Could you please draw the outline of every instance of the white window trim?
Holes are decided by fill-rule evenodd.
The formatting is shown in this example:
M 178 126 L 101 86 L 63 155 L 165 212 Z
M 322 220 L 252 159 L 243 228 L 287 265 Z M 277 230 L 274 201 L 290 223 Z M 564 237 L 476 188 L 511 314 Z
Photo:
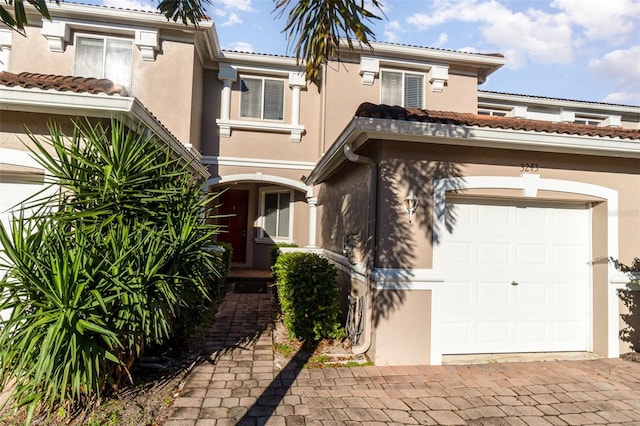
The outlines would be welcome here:
M 402 107 L 405 107 L 404 91 L 405 81 L 405 74 L 413 75 L 422 76 L 423 95 L 422 98 L 422 105 L 417 108 L 423 109 L 426 108 L 426 81 L 427 75 L 424 73 L 419 71 L 403 70 L 391 68 L 380 68 L 380 96 L 379 98 L 382 103 L 383 92 L 382 75 L 383 72 L 398 73 L 402 74 Z
M 48 20 L 43 18 L 41 34 L 47 39 L 50 51 L 61 53 L 65 51 L 66 44 L 70 39 L 71 30 L 80 31 L 87 31 L 108 32 L 132 37 L 136 46 L 138 47 L 141 53 L 141 58 L 145 61 L 155 61 L 156 54 L 160 49 L 160 43 L 158 30 L 154 28 L 133 28 L 123 25 L 110 25 L 102 23 L 94 23 L 83 21 L 69 21 L 61 19 Z
M 87 38 L 99 40 L 104 40 L 103 53 L 103 61 L 106 59 L 105 57 L 106 53 L 106 40 L 121 40 L 131 42 L 131 46 L 132 62 L 129 77 L 129 81 L 124 85 L 128 90 L 131 88 L 133 77 L 133 58 L 134 42 L 131 38 L 104 35 L 100 35 L 83 33 L 76 33 L 74 36 L 74 45 L 78 47 L 78 38 Z M 74 53 L 74 76 L 76 72 L 77 50 Z M 105 63 L 103 62 L 103 68 L 102 75 L 98 76 L 82 76 L 85 77 L 104 78 L 104 71 Z M 120 82 L 113 82 L 116 84 L 123 84 Z
M 220 117 L 216 121 L 219 128 L 220 137 L 227 138 L 231 137 L 231 133 L 232 129 L 236 129 L 254 131 L 261 131 L 279 133 L 286 133 L 290 134 L 290 141 L 296 143 L 301 142 L 302 135 L 305 131 L 305 127 L 299 123 L 300 103 L 300 91 L 306 88 L 306 77 L 304 73 L 279 70 L 269 70 L 279 75 L 266 78 L 287 78 L 282 76 L 288 76 L 288 84 L 291 90 L 291 117 L 289 123 L 283 122 L 264 121 L 247 119 L 237 120 L 231 120 L 229 114 L 231 102 L 231 85 L 238 80 L 238 70 L 244 71 L 248 72 L 247 76 L 255 72 L 263 71 L 267 72 L 268 70 L 249 68 L 242 68 L 221 63 L 218 75 L 218 79 L 223 82 L 224 86 L 221 95 L 221 108 Z M 285 102 L 288 94 L 285 90 Z
M 274 77 L 251 75 L 241 75 L 239 79 L 240 89 L 239 88 L 240 96 L 240 101 L 238 104 L 238 113 L 239 121 L 256 121 L 268 123 L 283 123 L 285 122 L 286 100 L 286 90 L 285 92 L 286 82 L 284 78 Z M 242 99 L 242 84 L 244 79 L 262 80 L 262 86 L 261 111 L 261 117 L 245 117 L 241 115 Z M 283 81 L 283 92 L 282 113 L 283 119 L 270 119 L 264 118 L 265 90 L 265 80 Z
M 255 240 L 256 243 L 267 244 L 271 244 L 274 242 L 285 242 L 289 243 L 293 242 L 293 228 L 295 196 L 295 190 L 278 187 L 262 187 L 259 192 L 259 196 L 260 204 L 259 203 L 260 214 L 258 220 L 258 236 Z M 289 227 L 288 238 L 267 237 L 264 231 L 265 207 L 265 195 L 275 193 L 290 193 L 289 212 Z

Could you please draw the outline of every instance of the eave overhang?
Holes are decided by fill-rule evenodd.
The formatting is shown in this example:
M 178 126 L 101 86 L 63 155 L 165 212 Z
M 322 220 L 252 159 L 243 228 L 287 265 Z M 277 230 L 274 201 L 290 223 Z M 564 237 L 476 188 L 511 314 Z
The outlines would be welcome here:
M 336 141 L 321 158 L 305 182 L 310 185 L 320 184 L 347 160 L 343 152 L 345 144 L 349 146 L 352 151 L 356 152 L 371 140 L 382 140 L 403 142 L 475 147 L 572 154 L 640 159 L 640 139 L 624 139 L 616 137 L 588 136 L 472 126 L 466 125 L 420 122 L 402 120 L 360 117 L 354 117 L 339 136 Z
M 144 124 L 162 140 L 167 143 L 176 156 L 190 165 L 191 169 L 203 179 L 207 179 L 210 175 L 207 169 L 201 163 L 199 153 L 195 153 L 182 143 L 161 124 L 137 98 L 101 94 L 79 93 L 51 90 L 27 89 L 20 87 L 8 87 L 0 86 L 0 110 L 85 117 L 96 118 L 114 118 L 122 121 L 133 127 L 139 124 Z

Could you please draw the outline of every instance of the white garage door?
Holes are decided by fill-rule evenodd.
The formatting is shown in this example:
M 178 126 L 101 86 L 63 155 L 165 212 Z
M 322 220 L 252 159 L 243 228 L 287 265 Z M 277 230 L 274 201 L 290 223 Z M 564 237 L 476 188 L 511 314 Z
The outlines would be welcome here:
M 4 174 L 0 173 L 0 221 L 8 231 L 11 225 L 12 209 L 17 205 L 27 198 L 35 194 L 43 189 L 43 183 L 29 182 L 17 176 Z M 0 312 L 0 316 L 4 318 L 9 314 L 6 312 Z M 0 277 L 4 276 L 4 271 L 0 269 Z M 2 246 L 0 243 L 0 250 Z
M 449 205 L 456 219 L 452 224 L 453 232 L 443 237 L 445 281 L 443 316 L 443 354 L 571 351 L 588 351 L 591 290 L 590 281 L 590 213 L 586 206 L 559 206 L 491 203 L 481 204 L 459 201 Z

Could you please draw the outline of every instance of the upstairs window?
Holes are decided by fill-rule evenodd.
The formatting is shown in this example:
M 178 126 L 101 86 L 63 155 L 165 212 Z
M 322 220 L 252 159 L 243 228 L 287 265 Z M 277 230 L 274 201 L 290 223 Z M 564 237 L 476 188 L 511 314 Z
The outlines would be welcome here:
M 424 108 L 424 75 L 413 73 L 382 70 L 381 75 L 381 103 L 389 105 L 396 105 L 411 108 Z
M 574 123 L 579 124 L 597 126 L 601 126 L 602 124 L 602 120 L 596 118 L 580 116 L 576 115 L 575 118 Z
M 131 84 L 133 42 L 130 40 L 105 37 L 99 38 L 95 37 L 77 36 L 75 46 L 76 46 L 75 55 L 75 68 L 74 75 L 85 77 L 104 78 L 108 79 L 129 89 Z
M 290 240 L 292 235 L 292 216 L 293 210 L 292 206 L 293 200 L 293 195 L 292 191 L 271 191 L 267 190 L 262 192 L 261 203 L 261 237 L 273 240 Z
M 284 80 L 261 78 L 242 78 L 241 83 L 241 105 L 240 116 L 243 118 L 251 118 L 265 120 L 275 120 L 282 121 L 284 118 Z

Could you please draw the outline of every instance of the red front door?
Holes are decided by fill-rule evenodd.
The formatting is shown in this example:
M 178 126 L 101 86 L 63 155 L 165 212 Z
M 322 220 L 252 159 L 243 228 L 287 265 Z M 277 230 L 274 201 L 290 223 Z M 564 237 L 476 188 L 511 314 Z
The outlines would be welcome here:
M 222 204 L 218 211 L 220 215 L 230 215 L 218 219 L 218 223 L 223 226 L 222 232 L 218 236 L 219 241 L 230 243 L 233 248 L 233 253 L 232 262 L 246 263 L 248 206 L 249 194 L 249 190 L 230 190 L 223 193 L 218 201 Z

